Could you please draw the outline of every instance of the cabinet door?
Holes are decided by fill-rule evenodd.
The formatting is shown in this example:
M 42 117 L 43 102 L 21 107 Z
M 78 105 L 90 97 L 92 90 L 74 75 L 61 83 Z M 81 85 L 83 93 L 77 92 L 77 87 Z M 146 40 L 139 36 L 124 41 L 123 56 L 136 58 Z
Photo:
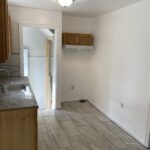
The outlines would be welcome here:
M 9 24 L 8 6 L 7 3 L 5 3 L 5 20 L 4 21 L 5 21 L 5 47 L 6 47 L 4 51 L 5 51 L 5 60 L 7 60 L 8 59 L 8 55 L 9 55 L 9 29 L 8 29 L 8 24 Z M 6 1 L 7 2 L 7 1 Z
M 91 34 L 79 34 L 78 41 L 79 39 L 79 45 L 88 46 L 92 46 L 93 44 L 93 38 Z
M 8 28 L 7 30 L 8 24 L 8 9 L 7 0 L 0 0 L 0 34 L 1 32 L 0 37 L 0 60 L 1 64 L 2 62 L 6 62 L 5 61 L 8 57 L 8 38 L 7 40 L 8 36 Z
M 63 42 L 62 40 L 63 44 L 64 45 L 78 45 L 78 34 L 74 33 L 63 33 L 63 40 L 62 38 Z
M 5 42 L 5 0 L 1 0 L 0 3 L 0 34 L 1 32 L 0 37 L 0 62 L 4 62 L 5 60 L 5 50 L 4 52 L 5 48 L 5 45 L 6 47 Z
M 37 109 L 35 108 L 31 108 L 27 109 L 22 109 L 5 111 L 1 111 L 0 114 L 0 150 L 37 150 L 37 144 L 38 140 L 37 136 Z

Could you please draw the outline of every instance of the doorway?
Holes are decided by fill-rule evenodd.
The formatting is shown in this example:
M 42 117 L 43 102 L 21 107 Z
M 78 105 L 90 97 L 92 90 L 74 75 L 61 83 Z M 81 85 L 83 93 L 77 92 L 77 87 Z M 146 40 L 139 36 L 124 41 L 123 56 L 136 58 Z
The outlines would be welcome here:
M 55 102 L 53 94 L 55 91 L 53 93 L 53 86 L 54 80 L 53 82 L 54 68 L 55 66 L 53 61 L 54 61 L 53 57 L 54 53 L 54 48 L 55 30 L 47 28 L 29 27 L 23 26 L 22 29 L 22 43 L 23 71 L 23 76 L 27 76 L 29 80 L 33 90 L 36 99 L 40 109 L 51 109 L 52 107 L 53 102 Z

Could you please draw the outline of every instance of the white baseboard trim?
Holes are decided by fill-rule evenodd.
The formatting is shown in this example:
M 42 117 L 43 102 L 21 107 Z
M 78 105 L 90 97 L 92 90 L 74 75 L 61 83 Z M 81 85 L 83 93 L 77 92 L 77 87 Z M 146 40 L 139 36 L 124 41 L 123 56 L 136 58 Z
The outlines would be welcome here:
M 68 98 L 66 99 L 62 99 L 61 103 L 62 102 L 71 102 L 78 101 L 83 98 Z
M 118 126 L 130 135 L 143 145 L 146 147 L 148 145 L 145 145 L 145 140 L 142 139 L 138 136 L 130 129 L 128 128 L 123 124 L 112 116 L 106 112 L 101 108 L 99 107 L 94 103 L 90 101 L 90 103 L 94 106 L 105 115 L 111 120 Z

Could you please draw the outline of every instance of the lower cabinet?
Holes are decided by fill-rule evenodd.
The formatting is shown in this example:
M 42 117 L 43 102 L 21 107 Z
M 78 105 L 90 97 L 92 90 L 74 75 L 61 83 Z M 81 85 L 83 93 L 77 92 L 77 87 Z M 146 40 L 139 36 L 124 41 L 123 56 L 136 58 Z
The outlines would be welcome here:
M 31 108 L 27 109 L 22 109 L 5 111 L 1 111 L 0 114 L 0 150 L 37 150 L 38 141 L 37 137 L 37 108 Z

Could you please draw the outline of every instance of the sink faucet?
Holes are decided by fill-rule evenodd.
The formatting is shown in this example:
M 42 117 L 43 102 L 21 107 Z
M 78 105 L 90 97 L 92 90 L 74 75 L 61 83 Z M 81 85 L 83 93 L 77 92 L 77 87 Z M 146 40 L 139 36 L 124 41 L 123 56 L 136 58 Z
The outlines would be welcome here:
M 0 85 L 0 94 L 2 94 L 7 93 L 4 91 L 6 91 L 4 86 L 2 85 Z
M 6 69 L 0 69 L 0 72 L 6 72 L 7 74 L 8 77 L 9 75 L 9 71 Z

